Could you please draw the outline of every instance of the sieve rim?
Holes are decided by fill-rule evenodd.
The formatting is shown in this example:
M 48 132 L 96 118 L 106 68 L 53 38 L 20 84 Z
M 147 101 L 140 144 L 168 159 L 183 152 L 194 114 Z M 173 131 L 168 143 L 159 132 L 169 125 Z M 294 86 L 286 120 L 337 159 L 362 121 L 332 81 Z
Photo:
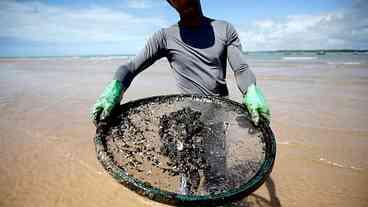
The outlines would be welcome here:
M 224 192 L 205 195 L 185 195 L 160 189 L 160 188 L 152 186 L 148 183 L 129 175 L 126 171 L 115 164 L 112 156 L 107 153 L 107 147 L 104 141 L 106 133 L 109 123 L 109 119 L 107 122 L 98 124 L 96 131 L 96 136 L 94 137 L 95 147 L 97 158 L 108 173 L 117 181 L 126 187 L 141 195 L 160 202 L 173 205 L 192 205 L 196 204 L 207 205 L 216 205 L 244 197 L 250 194 L 260 187 L 265 181 L 271 172 L 275 161 L 276 153 L 276 140 L 271 128 L 266 122 L 261 122 L 257 128 L 261 131 L 265 145 L 265 158 L 257 172 L 250 180 L 236 188 Z M 182 99 L 191 98 L 195 100 L 208 101 L 215 103 L 226 103 L 234 106 L 249 116 L 249 113 L 244 105 L 226 98 L 215 96 L 207 96 L 188 94 L 173 94 L 169 95 L 154 96 L 130 101 L 123 104 L 116 108 L 110 119 L 113 119 L 114 115 L 120 114 L 130 108 L 138 106 L 142 104 L 160 102 L 167 100 L 174 99 L 178 100 Z

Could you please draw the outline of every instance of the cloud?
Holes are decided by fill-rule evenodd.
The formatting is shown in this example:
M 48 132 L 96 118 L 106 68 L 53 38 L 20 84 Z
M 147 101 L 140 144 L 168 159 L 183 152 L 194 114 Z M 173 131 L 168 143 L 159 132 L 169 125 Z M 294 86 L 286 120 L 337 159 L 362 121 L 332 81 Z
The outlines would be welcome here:
M 14 54 L 23 51 L 40 51 L 47 54 L 56 50 L 61 54 L 66 51 L 73 54 L 73 51 L 87 53 L 122 53 L 136 53 L 144 44 L 146 39 L 155 31 L 170 24 L 168 20 L 147 8 L 157 7 L 157 2 L 153 0 L 135 0 L 119 1 L 119 6 L 113 7 L 98 6 L 72 7 L 51 5 L 41 1 L 26 1 L 0 0 L 0 53 L 7 55 L 12 50 Z M 245 50 L 269 50 L 292 49 L 332 49 L 343 48 L 368 49 L 368 0 L 353 0 L 351 8 L 328 12 L 315 15 L 303 14 L 274 19 L 262 19 L 243 25 L 236 25 Z
M 264 29 L 272 28 L 274 26 L 274 22 L 271 20 L 260 20 L 262 21 L 257 21 L 254 23 L 256 27 L 258 27 Z
M 59 6 L 54 6 L 39 2 L 34 1 L 18 2 L 14 1 L 2 0 L 0 3 L 0 23 L 1 27 L 0 34 L 0 38 L 13 38 L 25 41 L 29 41 L 45 43 L 108 43 L 117 42 L 121 43 L 128 42 L 140 42 L 147 38 L 152 32 L 168 24 L 164 18 L 159 16 L 143 17 L 131 14 L 121 9 L 116 9 L 94 6 L 86 8 L 71 8 Z M 128 5 L 139 7 L 147 6 L 144 1 L 129 1 Z
M 244 25 L 238 28 L 245 50 L 269 50 L 292 49 L 339 49 L 343 48 L 368 49 L 368 16 L 366 12 L 368 10 L 367 1 L 355 1 L 352 8 L 315 15 L 300 15 L 288 16 L 282 19 L 275 19 L 259 20 L 248 25 Z
M 152 7 L 152 2 L 147 0 L 128 0 L 128 6 L 129 8 L 140 9 L 144 9 Z

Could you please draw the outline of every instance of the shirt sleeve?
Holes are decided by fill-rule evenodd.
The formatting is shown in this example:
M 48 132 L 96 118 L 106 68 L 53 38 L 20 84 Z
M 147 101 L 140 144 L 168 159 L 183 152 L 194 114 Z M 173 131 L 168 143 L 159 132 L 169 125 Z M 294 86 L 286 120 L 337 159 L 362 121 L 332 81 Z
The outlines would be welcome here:
M 242 46 L 238 34 L 235 29 L 231 24 L 228 24 L 227 31 L 227 50 L 228 60 L 231 67 L 234 73 L 235 78 L 239 89 L 242 93 L 243 95 L 246 93 L 247 89 L 251 84 L 255 84 L 256 82 L 256 78 L 253 72 L 250 70 L 248 65 L 245 59 L 245 57 L 242 51 Z
M 152 36 L 150 37 L 145 46 L 134 58 L 127 63 L 119 67 L 115 73 L 113 78 L 122 82 L 124 92 L 128 88 L 135 77 L 141 72 L 150 66 L 156 61 L 161 58 L 166 56 L 166 40 L 164 34 L 164 30 L 162 29 L 157 32 Z

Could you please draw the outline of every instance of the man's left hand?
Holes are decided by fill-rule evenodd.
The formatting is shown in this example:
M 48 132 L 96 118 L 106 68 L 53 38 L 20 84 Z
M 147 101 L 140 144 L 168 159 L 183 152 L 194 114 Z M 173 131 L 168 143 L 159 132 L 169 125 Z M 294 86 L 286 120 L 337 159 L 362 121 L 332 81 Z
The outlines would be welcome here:
M 257 127 L 261 118 L 261 117 L 267 121 L 269 124 L 271 117 L 271 115 L 270 110 L 263 94 L 259 87 L 258 87 L 254 84 L 252 84 L 252 85 L 248 87 L 247 91 L 243 98 L 243 102 L 246 106 L 251 116 L 251 118 L 254 123 Z

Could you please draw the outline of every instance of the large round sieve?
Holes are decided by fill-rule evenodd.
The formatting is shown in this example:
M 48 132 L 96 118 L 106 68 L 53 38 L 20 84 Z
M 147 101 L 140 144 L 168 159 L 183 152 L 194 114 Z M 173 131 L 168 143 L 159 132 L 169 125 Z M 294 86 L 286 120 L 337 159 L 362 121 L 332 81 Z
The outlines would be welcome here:
M 116 180 L 135 191 L 154 200 L 172 204 L 214 204 L 248 195 L 259 187 L 271 172 L 275 158 L 276 148 L 274 136 L 268 125 L 263 123 L 258 127 L 254 126 L 250 121 L 248 112 L 243 105 L 225 98 L 193 95 L 170 95 L 151 97 L 129 102 L 119 106 L 106 123 L 99 123 L 95 139 L 97 156 L 104 167 Z

